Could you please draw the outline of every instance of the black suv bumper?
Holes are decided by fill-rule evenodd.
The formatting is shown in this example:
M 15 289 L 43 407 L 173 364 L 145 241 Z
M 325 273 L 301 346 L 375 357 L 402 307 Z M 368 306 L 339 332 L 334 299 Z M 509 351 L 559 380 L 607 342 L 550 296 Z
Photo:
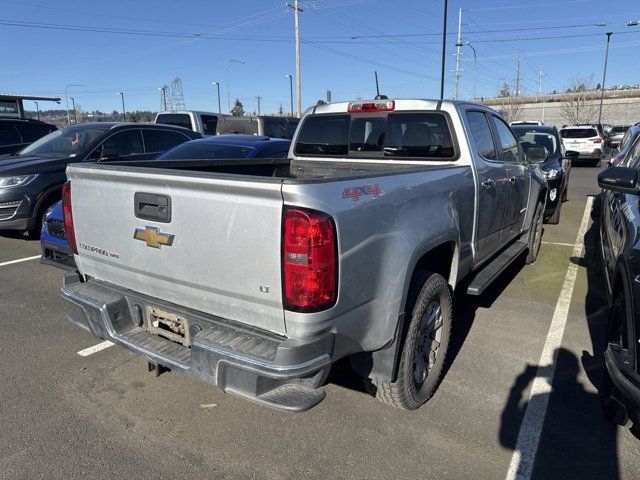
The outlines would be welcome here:
M 334 335 L 328 332 L 313 338 L 302 340 L 292 340 L 220 318 L 204 314 L 92 279 L 82 283 L 78 271 L 65 273 L 61 296 L 72 304 L 68 318 L 97 337 L 109 340 L 145 357 L 151 362 L 186 373 L 229 392 L 273 408 L 288 411 L 305 411 L 319 403 L 326 395 L 320 387 L 328 375 L 332 359 Z M 182 324 L 183 335 L 167 330 L 165 323 Z

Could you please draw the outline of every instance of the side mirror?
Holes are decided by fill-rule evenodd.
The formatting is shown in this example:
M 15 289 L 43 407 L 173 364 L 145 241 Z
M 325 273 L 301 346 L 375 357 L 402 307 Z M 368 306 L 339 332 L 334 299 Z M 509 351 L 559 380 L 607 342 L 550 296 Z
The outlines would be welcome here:
M 640 190 L 637 185 L 638 179 L 638 172 L 635 168 L 623 167 L 610 167 L 598 174 L 598 183 L 601 188 L 617 192 L 636 195 L 640 194 Z
M 530 145 L 526 151 L 526 159 L 528 163 L 542 163 L 547 160 L 548 154 L 546 148 L 542 146 L 536 145 Z
M 579 157 L 579 152 L 575 151 L 567 150 L 564 156 L 565 158 L 574 159 Z

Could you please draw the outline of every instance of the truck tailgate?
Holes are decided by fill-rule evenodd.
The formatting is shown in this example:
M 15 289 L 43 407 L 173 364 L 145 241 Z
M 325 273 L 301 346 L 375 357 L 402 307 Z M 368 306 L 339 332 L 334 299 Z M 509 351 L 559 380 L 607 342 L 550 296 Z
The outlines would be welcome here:
M 70 165 L 66 171 L 70 180 L 75 231 L 79 254 L 76 258 L 80 270 L 83 274 L 176 304 L 280 334 L 286 333 L 282 300 L 280 257 L 282 200 L 280 181 L 267 179 L 246 179 L 217 178 L 196 173 L 165 170 L 87 165 Z M 169 198 L 170 221 L 157 221 L 137 217 L 148 217 L 150 212 L 158 212 L 153 203 L 161 195 Z M 144 213 L 136 213 L 135 206 L 140 201 Z M 136 193 L 152 194 L 148 196 L 136 197 Z M 157 240 L 166 244 L 156 245 Z

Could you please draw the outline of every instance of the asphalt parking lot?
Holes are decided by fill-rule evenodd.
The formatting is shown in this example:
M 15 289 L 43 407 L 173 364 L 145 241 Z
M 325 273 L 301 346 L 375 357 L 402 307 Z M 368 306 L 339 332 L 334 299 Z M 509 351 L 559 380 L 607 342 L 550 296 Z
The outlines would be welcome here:
M 58 294 L 62 272 L 32 260 L 7 263 L 39 255 L 39 242 L 19 236 L 0 236 L 0 345 L 2 421 L 0 425 L 0 478 L 29 478 L 362 478 L 505 479 L 514 463 L 533 462 L 531 478 L 640 479 L 640 442 L 628 430 L 607 424 L 599 408 L 597 390 L 602 372 L 603 331 L 608 316 L 600 278 L 587 270 L 594 252 L 591 225 L 583 222 L 590 195 L 597 194 L 596 168 L 573 168 L 568 203 L 564 204 L 560 225 L 546 225 L 539 260 L 531 267 L 518 262 L 478 300 L 458 295 L 449 365 L 439 390 L 429 403 L 413 413 L 392 409 L 369 397 L 345 368 L 335 368 L 326 387 L 327 397 L 319 406 L 304 414 L 284 414 L 255 405 L 173 372 L 155 378 L 146 373 L 146 361 L 115 345 L 84 357 L 76 353 L 101 342 L 66 321 L 66 306 Z M 529 396 L 548 337 L 559 340 L 553 384 Z M 515 451 L 522 424 L 529 430 L 542 426 L 537 456 L 529 451 Z M 570 299 L 565 325 L 549 334 L 555 311 Z M 578 268 L 572 292 L 564 288 L 568 270 Z M 539 405 L 548 401 L 544 423 L 535 408 L 527 410 L 528 402 Z M 586 243 L 579 256 L 573 256 L 576 243 Z M 541 365 L 538 375 L 553 371 L 548 365 Z

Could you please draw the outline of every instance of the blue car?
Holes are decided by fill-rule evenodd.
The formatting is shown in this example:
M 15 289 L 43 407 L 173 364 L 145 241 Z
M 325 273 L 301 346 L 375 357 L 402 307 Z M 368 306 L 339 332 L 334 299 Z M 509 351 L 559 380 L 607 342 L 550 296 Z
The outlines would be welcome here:
M 291 140 L 252 135 L 220 135 L 186 142 L 158 156 L 155 160 L 177 160 L 226 159 L 287 158 Z M 41 248 L 42 254 L 41 263 L 52 265 L 65 269 L 74 269 L 75 265 L 73 255 L 66 239 L 63 216 L 62 203 L 58 202 L 47 211 L 42 225 L 41 236 Z

